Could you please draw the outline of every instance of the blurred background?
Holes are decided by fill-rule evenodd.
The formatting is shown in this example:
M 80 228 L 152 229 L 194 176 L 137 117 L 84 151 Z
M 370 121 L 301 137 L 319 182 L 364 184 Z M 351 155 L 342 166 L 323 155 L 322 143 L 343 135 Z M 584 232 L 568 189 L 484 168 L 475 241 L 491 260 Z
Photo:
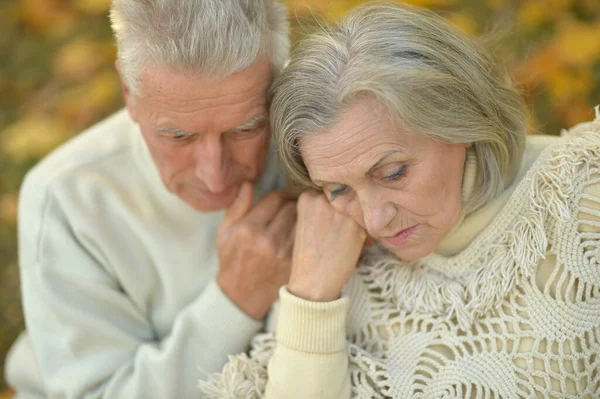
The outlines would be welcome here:
M 5 388 L 3 365 L 9 347 L 23 327 L 17 261 L 16 219 L 18 192 L 23 176 L 32 165 L 63 141 L 122 107 L 118 78 L 113 67 L 116 52 L 107 16 L 111 0 L 0 0 L 0 364 L 0 399 Z M 600 0 L 410 0 L 405 2 L 435 10 L 470 35 L 477 36 L 499 27 L 503 35 L 498 51 L 529 104 L 531 133 L 559 134 L 561 129 L 593 118 L 593 106 L 600 103 Z M 335 20 L 362 0 L 287 0 L 291 13 L 293 42 L 316 26 L 315 16 Z

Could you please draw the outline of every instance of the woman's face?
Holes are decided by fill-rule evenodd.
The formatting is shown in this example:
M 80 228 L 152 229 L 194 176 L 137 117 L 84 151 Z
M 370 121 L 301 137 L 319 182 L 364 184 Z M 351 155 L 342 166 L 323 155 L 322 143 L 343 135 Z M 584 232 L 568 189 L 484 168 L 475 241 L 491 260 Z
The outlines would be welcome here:
M 319 134 L 303 138 L 300 143 L 302 156 L 312 181 L 322 189 L 334 208 L 352 218 L 366 230 L 370 236 L 385 246 L 401 259 L 413 260 L 430 254 L 459 221 L 462 207 L 462 180 L 467 144 L 451 144 L 420 135 L 402 131 L 394 124 L 382 106 L 376 100 L 365 98 L 356 102 L 331 129 Z

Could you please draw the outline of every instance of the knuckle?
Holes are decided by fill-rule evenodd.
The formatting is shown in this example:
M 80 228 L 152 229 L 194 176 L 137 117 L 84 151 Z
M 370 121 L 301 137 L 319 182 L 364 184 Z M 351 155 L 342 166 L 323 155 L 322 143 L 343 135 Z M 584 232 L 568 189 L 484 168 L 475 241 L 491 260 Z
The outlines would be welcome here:
M 278 208 L 284 201 L 284 196 L 282 192 L 278 191 L 274 191 L 269 193 L 265 196 L 261 202 L 262 206 L 269 207 L 276 207 Z
M 296 214 L 297 210 L 297 204 L 294 202 L 290 201 L 285 204 L 281 210 L 281 212 L 287 214 L 292 215 Z
M 264 255 L 270 257 L 274 257 L 277 252 L 277 247 L 275 243 L 269 236 L 263 235 L 258 235 L 255 239 L 255 244 L 258 250 Z
M 255 232 L 253 226 L 247 223 L 243 223 L 236 225 L 234 229 L 235 233 L 235 237 L 238 239 L 244 240 L 251 239 L 255 234 Z

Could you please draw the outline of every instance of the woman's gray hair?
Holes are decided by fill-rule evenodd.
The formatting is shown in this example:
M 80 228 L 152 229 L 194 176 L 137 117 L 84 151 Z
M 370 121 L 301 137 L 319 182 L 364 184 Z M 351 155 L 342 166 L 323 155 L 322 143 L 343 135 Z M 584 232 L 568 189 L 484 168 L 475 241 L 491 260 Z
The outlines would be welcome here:
M 472 143 L 477 155 L 479 169 L 477 185 L 472 196 L 463 206 L 466 211 L 473 211 L 495 197 L 516 174 L 522 157 L 527 127 L 524 101 L 492 58 L 475 43 L 432 12 L 411 7 L 372 4 L 357 7 L 337 25 L 308 37 L 296 48 L 286 69 L 276 79 L 272 88 L 271 122 L 282 160 L 293 178 L 306 185 L 313 186 L 301 157 L 300 146 L 302 137 L 323 132 L 332 127 L 355 100 L 363 96 L 372 96 L 386 106 L 394 122 L 404 131 L 418 133 L 453 143 Z
M 112 26 L 117 42 L 119 67 L 125 82 L 134 94 L 139 94 L 139 75 L 144 65 L 163 65 L 180 71 L 225 76 L 247 69 L 260 57 L 266 56 L 270 58 L 275 74 L 282 69 L 289 52 L 289 23 L 286 5 L 274 0 L 113 0 L 110 13 Z

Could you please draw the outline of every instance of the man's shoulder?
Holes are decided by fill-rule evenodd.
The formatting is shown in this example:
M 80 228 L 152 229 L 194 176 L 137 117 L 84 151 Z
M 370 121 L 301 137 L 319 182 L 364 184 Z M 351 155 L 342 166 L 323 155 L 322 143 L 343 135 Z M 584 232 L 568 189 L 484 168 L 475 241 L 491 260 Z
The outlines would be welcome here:
M 125 111 L 121 110 L 96 124 L 67 141 L 50 153 L 28 172 L 26 180 L 34 180 L 38 186 L 51 184 L 56 179 L 74 173 L 78 173 L 91 167 L 95 164 L 130 149 L 131 145 L 131 136 L 136 126 Z
M 43 210 L 50 198 L 63 197 L 73 199 L 87 196 L 86 192 L 91 186 L 100 191 L 105 184 L 98 184 L 99 181 L 112 181 L 127 168 L 131 169 L 131 163 L 134 138 L 137 128 L 126 112 L 122 110 L 112 115 L 67 141 L 49 154 L 30 170 L 26 175 L 20 190 L 19 211 L 21 220 L 25 213 L 33 215 L 37 214 L 41 219 Z
M 136 127 L 125 110 L 121 110 L 75 136 L 64 143 L 50 153 L 33 167 L 27 174 L 23 183 L 21 196 L 26 195 L 33 191 L 40 193 L 47 191 L 50 187 L 83 175 L 96 169 L 103 164 L 113 165 L 115 172 L 120 167 L 117 157 L 131 151 L 132 140 Z

